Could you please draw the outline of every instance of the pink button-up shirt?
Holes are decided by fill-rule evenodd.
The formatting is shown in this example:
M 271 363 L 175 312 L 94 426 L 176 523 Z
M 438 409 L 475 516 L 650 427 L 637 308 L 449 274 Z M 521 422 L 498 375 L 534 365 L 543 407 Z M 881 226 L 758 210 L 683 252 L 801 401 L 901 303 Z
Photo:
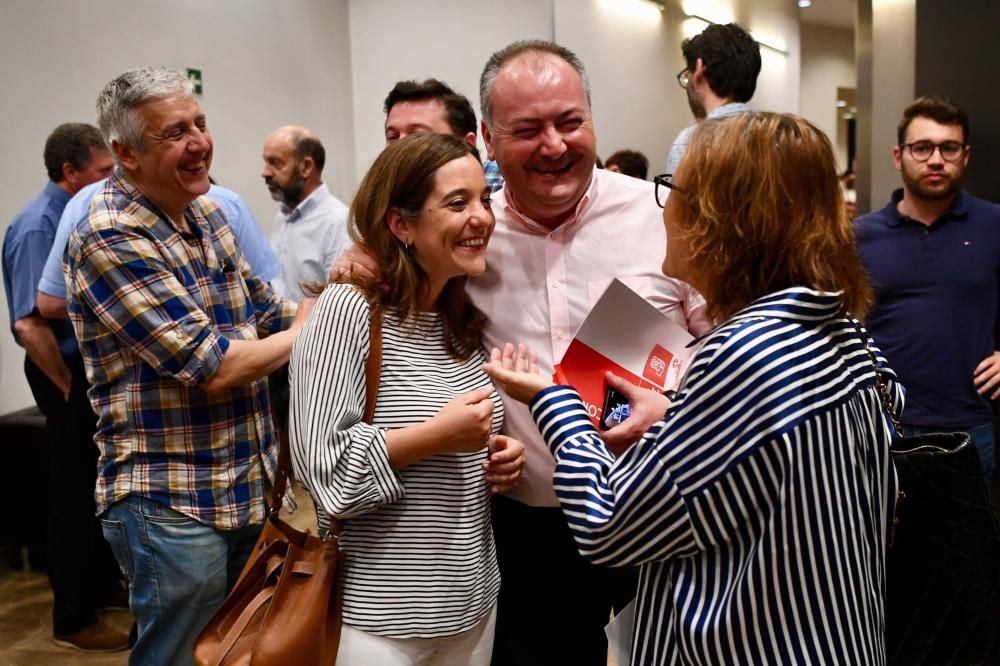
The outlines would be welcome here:
M 505 189 L 492 195 L 497 225 L 488 247 L 486 273 L 467 282 L 472 302 L 490 318 L 483 337 L 486 347 L 502 347 L 505 342 L 524 343 L 537 354 L 539 369 L 548 376 L 562 357 L 580 324 L 613 278 L 618 278 L 695 336 L 709 329 L 702 297 L 686 283 L 663 276 L 661 266 L 667 248 L 661 209 L 655 203 L 652 183 L 595 168 L 593 180 L 572 217 L 553 231 L 520 214 L 505 197 Z M 508 496 L 533 506 L 559 506 L 552 485 L 554 462 L 526 407 L 502 393 L 506 411 L 505 433 L 525 443 L 528 459 L 521 482 Z M 622 335 L 629 335 L 629 322 L 622 322 Z

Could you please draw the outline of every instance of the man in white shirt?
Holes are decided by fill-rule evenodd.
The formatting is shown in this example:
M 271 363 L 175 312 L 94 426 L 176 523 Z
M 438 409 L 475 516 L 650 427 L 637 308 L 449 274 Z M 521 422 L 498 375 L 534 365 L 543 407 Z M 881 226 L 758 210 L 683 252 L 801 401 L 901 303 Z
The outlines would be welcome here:
M 488 347 L 521 342 L 537 353 L 540 371 L 551 374 L 587 313 L 613 278 L 621 279 L 684 328 L 697 335 L 707 330 L 702 298 L 685 283 L 665 277 L 660 269 L 666 252 L 666 234 L 652 183 L 595 168 L 596 142 L 586 72 L 575 54 L 551 42 L 527 41 L 512 44 L 491 56 L 481 77 L 482 130 L 489 158 L 497 161 L 506 186 L 492 196 L 496 227 L 487 250 L 487 272 L 467 283 L 472 300 L 490 319 L 483 338 Z M 612 607 L 620 608 L 636 594 L 636 573 L 591 565 L 578 555 L 552 487 L 553 461 L 525 406 L 505 396 L 505 433 L 522 441 L 530 451 L 520 484 L 505 496 L 496 496 L 493 506 L 494 529 L 503 582 L 499 602 L 493 665 L 558 663 L 606 665 L 607 645 L 603 631 Z M 636 416 L 604 434 L 611 449 L 632 441 L 663 413 L 656 415 Z M 627 322 L 623 322 L 622 335 L 629 335 Z
M 701 33 L 684 41 L 681 46 L 687 67 L 677 74 L 677 82 L 687 93 L 689 105 L 696 121 L 679 133 L 668 154 L 666 172 L 673 173 L 679 163 L 698 121 L 750 111 L 749 102 L 754 93 L 761 66 L 760 47 L 749 34 L 734 22 L 726 25 L 716 24 L 710 25 Z
M 298 301 L 305 295 L 300 286 L 305 282 L 324 282 L 336 259 L 350 243 L 348 232 L 348 207 L 333 196 L 322 180 L 322 172 L 325 162 L 325 151 L 318 137 L 307 128 L 296 126 L 285 126 L 274 131 L 265 142 L 263 153 L 264 166 L 261 174 L 273 198 L 282 204 L 272 226 L 271 243 L 282 267 L 282 274 L 272 281 L 272 287 L 279 296 Z

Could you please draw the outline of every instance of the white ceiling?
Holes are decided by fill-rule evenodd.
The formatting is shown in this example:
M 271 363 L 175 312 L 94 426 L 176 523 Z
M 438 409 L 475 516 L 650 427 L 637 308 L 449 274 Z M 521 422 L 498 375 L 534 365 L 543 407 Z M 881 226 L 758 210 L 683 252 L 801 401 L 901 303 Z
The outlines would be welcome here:
M 812 0 L 812 6 L 808 8 L 802 8 L 798 10 L 802 22 L 811 25 L 821 25 L 854 30 L 856 5 L 854 0 Z

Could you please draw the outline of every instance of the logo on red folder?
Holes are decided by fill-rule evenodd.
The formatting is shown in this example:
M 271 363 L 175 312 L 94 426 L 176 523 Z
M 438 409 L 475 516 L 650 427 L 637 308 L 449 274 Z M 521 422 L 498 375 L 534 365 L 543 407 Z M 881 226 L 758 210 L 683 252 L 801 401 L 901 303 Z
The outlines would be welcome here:
M 643 373 L 644 378 L 662 388 L 666 383 L 668 376 L 668 370 L 673 359 L 673 355 L 659 344 L 655 344 L 646 361 Z

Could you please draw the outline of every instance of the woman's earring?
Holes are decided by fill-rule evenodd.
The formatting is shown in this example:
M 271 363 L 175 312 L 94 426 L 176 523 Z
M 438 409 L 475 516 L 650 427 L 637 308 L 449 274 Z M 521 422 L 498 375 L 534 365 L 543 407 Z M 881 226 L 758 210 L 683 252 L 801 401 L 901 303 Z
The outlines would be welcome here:
M 406 252 L 408 256 L 413 257 L 414 255 L 414 245 L 411 243 L 406 243 L 405 246 Z

